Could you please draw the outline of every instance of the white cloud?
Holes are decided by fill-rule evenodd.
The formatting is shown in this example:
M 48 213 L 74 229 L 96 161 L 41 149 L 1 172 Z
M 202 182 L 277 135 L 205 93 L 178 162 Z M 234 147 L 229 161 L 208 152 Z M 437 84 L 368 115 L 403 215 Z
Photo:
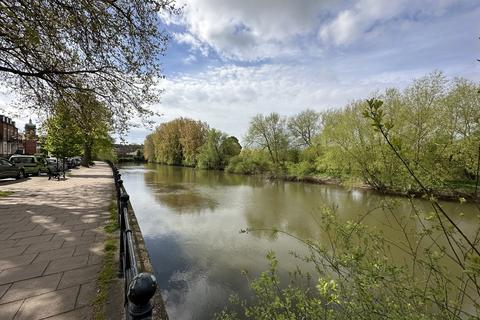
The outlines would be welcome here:
M 173 33 L 173 37 L 175 41 L 182 44 L 186 44 L 190 46 L 190 50 L 193 51 L 200 51 L 202 55 L 207 56 L 208 56 L 209 51 L 208 46 L 204 44 L 193 36 L 192 34 L 188 33 Z
M 178 17 L 164 17 L 165 23 L 183 26 L 186 31 L 183 35 L 176 35 L 177 42 L 190 44 L 193 50 L 199 50 L 205 55 L 209 53 L 205 48 L 210 48 L 223 58 L 244 61 L 254 61 L 270 58 L 286 57 L 291 58 L 305 53 L 304 47 L 316 47 L 319 51 L 325 46 L 342 46 L 354 44 L 359 41 L 374 40 L 384 37 L 383 31 L 397 28 L 400 32 L 407 22 L 415 22 L 420 18 L 434 17 L 449 14 L 451 8 L 455 6 L 474 7 L 476 2 L 472 0 L 463 1 L 453 0 L 427 0 L 423 1 L 411 0 L 353 0 L 349 1 L 317 0 L 242 0 L 183 0 L 184 14 Z
M 288 117 L 307 108 L 312 108 L 319 111 L 342 106 L 355 99 L 366 98 L 372 92 L 395 84 L 400 85 L 404 83 L 408 77 L 403 74 L 386 74 L 378 78 L 366 76 L 362 82 L 353 85 L 354 81 L 346 71 L 342 74 L 334 73 L 332 69 L 322 67 L 318 65 L 300 66 L 273 64 L 266 64 L 259 66 L 241 67 L 233 65 L 211 68 L 204 72 L 194 75 L 182 75 L 163 82 L 162 87 L 166 88 L 161 104 L 154 106 L 154 110 L 163 113 L 163 117 L 156 119 L 158 123 L 171 120 L 178 117 L 187 117 L 207 122 L 211 126 L 241 138 L 243 137 L 253 116 L 259 113 L 277 112 Z M 137 134 L 134 139 L 140 138 Z M 141 143 L 144 139 L 136 141 Z
M 329 0 L 300 0 L 296 1 L 286 0 L 266 0 L 262 1 L 252 0 L 185 0 L 184 14 L 179 18 L 165 17 L 164 21 L 168 24 L 179 24 L 185 26 L 189 35 L 197 41 L 208 45 L 222 57 L 243 60 L 256 60 L 276 56 L 290 56 L 299 51 L 293 44 L 296 36 L 304 35 L 315 30 L 319 23 L 318 18 L 327 3 L 334 3 Z M 198 48 L 198 44 L 193 44 L 194 48 Z
M 387 1 L 379 0 L 358 0 L 346 9 L 339 11 L 331 21 L 322 25 L 319 31 L 319 37 L 325 44 L 343 45 L 347 45 L 362 38 L 364 40 L 370 36 L 377 37 L 386 27 L 397 26 L 401 27 L 403 22 L 412 20 L 414 16 L 425 18 L 433 16 L 439 16 L 445 14 L 451 5 L 460 3 L 455 0 L 429 0 L 425 1 L 407 0 L 391 0 Z

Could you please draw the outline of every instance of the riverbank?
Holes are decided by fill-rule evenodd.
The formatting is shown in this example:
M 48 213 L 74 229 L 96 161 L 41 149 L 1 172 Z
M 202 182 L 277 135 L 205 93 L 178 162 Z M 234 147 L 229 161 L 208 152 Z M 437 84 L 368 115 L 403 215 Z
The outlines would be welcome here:
M 50 180 L 45 176 L 36 177 L 20 180 L 0 182 L 0 191 L 13 191 L 14 193 L 2 198 L 0 202 L 0 287 L 0 319 L 87 319 L 92 318 L 94 300 L 97 293 L 97 282 L 104 260 L 107 235 L 103 229 L 110 219 L 109 207 L 113 190 L 112 170 L 104 163 L 97 162 L 94 167 L 73 169 L 64 181 Z M 121 315 L 123 307 L 121 302 L 114 309 Z
M 178 165 L 172 165 L 148 162 L 149 163 L 174 167 L 189 168 L 194 168 L 195 170 L 220 171 L 235 175 L 252 176 L 257 176 L 262 177 L 268 180 L 277 180 L 322 185 L 332 185 L 339 186 L 351 189 L 356 189 L 371 190 L 383 195 L 409 197 L 424 198 L 426 194 L 422 191 L 414 190 L 406 190 L 384 189 L 380 190 L 369 185 L 357 178 L 351 177 L 343 179 L 342 178 L 327 176 L 299 176 L 284 174 L 274 174 L 266 172 L 260 173 L 254 173 L 250 174 L 242 173 L 229 172 L 225 170 L 213 169 L 203 169 L 192 166 Z M 432 194 L 436 199 L 446 201 L 460 201 L 460 199 L 477 203 L 480 202 L 480 194 L 475 197 L 470 193 L 454 190 L 459 187 L 457 182 L 450 187 L 448 186 L 444 187 L 451 190 L 437 191 L 433 189 Z
M 334 185 L 356 189 L 362 189 L 371 190 L 385 195 L 421 198 L 426 197 L 425 192 L 414 190 L 406 190 L 408 191 L 400 190 L 387 189 L 379 190 L 359 180 L 355 180 L 351 179 L 347 182 L 339 178 L 329 177 L 303 176 L 303 177 L 284 175 L 266 175 L 266 178 L 270 180 L 277 180 L 324 185 Z M 432 194 L 436 199 L 446 201 L 459 201 L 468 200 L 476 203 L 480 201 L 480 196 L 473 197 L 473 194 L 454 190 L 449 191 L 431 191 Z

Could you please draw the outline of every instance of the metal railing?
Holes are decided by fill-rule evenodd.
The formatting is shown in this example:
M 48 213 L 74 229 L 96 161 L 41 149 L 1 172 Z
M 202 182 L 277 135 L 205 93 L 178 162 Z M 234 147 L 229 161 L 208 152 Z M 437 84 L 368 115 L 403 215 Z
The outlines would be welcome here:
M 128 217 L 129 211 L 129 196 L 124 188 L 122 179 L 118 169 L 110 162 L 108 162 L 113 172 L 117 200 L 118 224 L 120 228 L 120 236 L 119 255 L 120 259 L 118 274 L 120 278 L 124 278 L 124 301 L 125 315 L 127 320 L 151 319 L 154 306 L 152 300 L 157 288 L 157 283 L 154 275 L 147 272 L 139 272 L 138 269 L 133 236 Z

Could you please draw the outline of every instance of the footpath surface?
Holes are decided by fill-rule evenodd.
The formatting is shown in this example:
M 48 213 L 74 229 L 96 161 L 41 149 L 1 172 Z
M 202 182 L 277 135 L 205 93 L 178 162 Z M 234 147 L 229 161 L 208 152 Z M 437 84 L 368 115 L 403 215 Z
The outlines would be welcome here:
M 43 176 L 14 181 L 0 181 L 0 191 L 13 191 L 14 193 L 6 197 L 0 197 L 0 320 L 64 319 L 90 319 L 92 314 L 92 303 L 96 295 L 96 280 L 101 267 L 105 237 L 103 226 L 108 220 L 109 214 L 108 210 L 113 190 L 113 182 L 111 169 L 107 164 L 98 162 L 91 168 L 73 169 L 66 180 L 56 181 Z

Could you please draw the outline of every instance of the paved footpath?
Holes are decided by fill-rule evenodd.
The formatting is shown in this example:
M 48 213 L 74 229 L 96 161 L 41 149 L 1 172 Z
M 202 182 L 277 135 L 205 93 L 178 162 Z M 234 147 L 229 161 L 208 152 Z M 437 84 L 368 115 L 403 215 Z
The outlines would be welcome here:
M 96 294 L 96 279 L 101 266 L 105 237 L 102 226 L 106 223 L 109 215 L 108 208 L 113 190 L 113 182 L 111 170 L 107 164 L 98 162 L 91 168 L 73 169 L 65 181 L 49 181 L 46 176 L 36 177 L 18 181 L 0 181 L 0 191 L 11 190 L 14 194 L 0 198 L 0 320 L 51 319 L 90 319 L 92 310 L 91 305 Z

